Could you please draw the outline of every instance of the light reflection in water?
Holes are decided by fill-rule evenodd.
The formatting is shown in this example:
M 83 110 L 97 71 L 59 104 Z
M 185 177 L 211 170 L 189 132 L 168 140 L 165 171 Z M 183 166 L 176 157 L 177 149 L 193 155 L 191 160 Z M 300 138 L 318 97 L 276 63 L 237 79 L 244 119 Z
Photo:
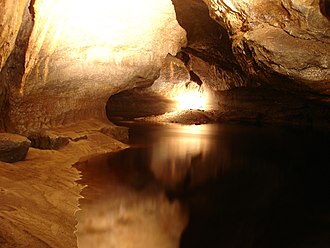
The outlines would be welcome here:
M 190 179 L 191 173 L 197 169 L 194 166 L 198 160 L 200 166 L 201 166 L 212 146 L 212 139 L 208 136 L 211 126 L 203 125 L 193 125 L 189 126 L 182 126 L 179 128 L 175 127 L 160 135 L 157 132 L 156 140 L 152 146 L 150 168 L 158 180 L 173 188 L 177 187 L 181 184 L 187 183 Z
M 148 171 L 146 166 L 142 164 L 144 159 L 140 157 L 139 151 L 135 151 L 127 157 L 127 150 L 117 155 L 118 157 L 109 158 L 104 156 L 93 159 L 83 164 L 77 165 L 77 168 L 83 172 L 84 176 L 82 183 L 88 183 L 88 187 L 83 190 L 82 195 L 86 198 L 81 200 L 80 199 L 81 209 L 76 215 L 78 220 L 77 233 L 78 247 L 81 248 L 143 248 L 148 247 L 171 248 L 179 247 L 180 237 L 187 223 L 187 213 L 178 201 L 169 201 L 165 195 L 164 191 L 156 183 Z
M 77 234 L 79 247 L 108 247 L 122 248 L 126 247 L 189 248 L 212 247 L 291 247 L 282 244 L 297 244 L 293 247 L 301 247 L 302 238 L 301 233 L 310 234 L 307 241 L 313 243 L 313 247 L 330 247 L 329 235 L 328 229 L 320 228 L 324 220 L 322 216 L 329 216 L 330 203 L 325 202 L 330 177 L 328 149 L 329 135 L 280 129 L 220 125 L 182 126 L 178 125 L 161 127 L 133 125 L 130 137 L 133 147 L 118 153 L 98 157 L 76 167 L 83 173 L 82 184 L 89 184 L 82 193 L 85 198 L 80 201 L 82 210 L 76 215 L 79 223 Z M 318 246 L 322 241 L 325 246 Z
M 144 139 L 145 145 L 149 142 L 149 146 L 143 148 L 129 149 L 109 156 L 103 156 L 91 159 L 85 163 L 77 165 L 78 169 L 82 171 L 83 177 L 82 184 L 88 184 L 88 187 L 84 189 L 82 194 L 85 198 L 80 201 L 82 210 L 77 215 L 79 223 L 77 227 L 78 247 L 113 247 L 117 248 L 128 247 L 145 247 L 172 248 L 179 247 L 180 238 L 188 220 L 188 213 L 183 205 L 177 200 L 169 200 L 166 196 L 166 189 L 173 189 L 182 187 L 192 171 L 197 170 L 196 165 L 201 165 L 212 145 L 212 136 L 210 132 L 210 126 L 177 126 L 149 132 Z
M 142 147 L 129 149 L 116 153 L 95 158 L 76 166 L 83 174 L 82 184 L 88 184 L 81 194 L 86 198 L 80 201 L 82 210 L 77 215 L 78 223 L 77 228 L 78 248 L 97 247 L 113 247 L 117 248 L 128 247 L 136 248 L 143 247 L 172 248 L 179 247 L 180 237 L 188 222 L 188 212 L 184 205 L 178 200 L 168 199 L 169 191 L 178 195 L 192 187 L 196 187 L 208 180 L 217 176 L 221 167 L 223 171 L 228 151 L 222 150 L 219 144 L 219 134 L 223 131 L 216 125 L 194 125 L 188 126 L 175 125 L 162 128 L 152 128 L 147 131 L 143 129 L 135 132 L 139 136 L 137 140 L 132 139 L 133 143 L 142 143 Z

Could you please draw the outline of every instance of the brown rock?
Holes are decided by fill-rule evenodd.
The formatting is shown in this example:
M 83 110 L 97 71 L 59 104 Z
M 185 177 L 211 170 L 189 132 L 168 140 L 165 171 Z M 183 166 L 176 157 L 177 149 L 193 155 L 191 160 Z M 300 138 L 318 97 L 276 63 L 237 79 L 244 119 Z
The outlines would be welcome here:
M 31 142 L 25 137 L 19 135 L 6 133 L 0 133 L 0 161 L 11 163 L 19 161 L 24 160 L 26 156 L 30 146 Z
M 128 4 L 124 1 L 120 1 L 115 4 L 106 1 L 102 7 L 97 4 L 87 5 L 70 6 L 73 2 L 53 0 L 41 1 L 36 0 L 34 5 L 35 17 L 35 22 L 26 54 L 25 72 L 18 89 L 13 90 L 15 96 L 11 98 L 7 126 L 11 132 L 22 133 L 29 131 L 37 131 L 93 118 L 102 120 L 106 119 L 105 112 L 105 106 L 109 97 L 117 92 L 137 87 L 151 85 L 158 76 L 162 64 L 167 54 L 175 55 L 186 42 L 186 33 L 179 25 L 176 19 L 174 8 L 170 0 L 151 1 L 147 0 L 132 1 Z
M 0 72 L 10 54 L 14 47 L 16 38 L 19 30 L 21 26 L 24 10 L 27 6 L 28 0 L 14 0 L 10 1 L 6 0 L 0 0 Z
M 59 135 L 49 132 L 41 132 L 39 133 L 35 133 L 31 135 L 28 137 L 31 142 L 31 146 L 35 148 L 46 150 L 56 150 L 68 144 L 69 142 L 69 137 L 61 135 Z
M 330 23 L 326 16 L 322 13 L 325 9 L 321 6 L 324 1 L 300 0 L 276 0 L 266 1 L 258 0 L 236 1 L 206 0 L 210 10 L 211 16 L 227 29 L 233 44 L 233 49 L 235 56 L 245 71 L 251 74 L 260 75 L 260 73 L 266 73 L 270 74 L 275 73 L 288 77 L 310 89 L 325 94 L 330 94 Z
M 1 117 L 5 117 L 8 109 L 9 87 L 8 85 L 13 83 L 22 73 L 21 71 L 24 66 L 25 50 L 22 46 L 21 37 L 19 37 L 22 32 L 22 26 L 27 25 L 29 22 L 24 17 L 29 11 L 27 8 L 28 0 L 15 0 L 11 1 L 5 0 L 0 0 L 0 132 L 6 131 L 4 127 L 5 120 Z M 29 31 L 24 29 L 23 33 Z M 19 43 L 19 47 L 16 45 Z

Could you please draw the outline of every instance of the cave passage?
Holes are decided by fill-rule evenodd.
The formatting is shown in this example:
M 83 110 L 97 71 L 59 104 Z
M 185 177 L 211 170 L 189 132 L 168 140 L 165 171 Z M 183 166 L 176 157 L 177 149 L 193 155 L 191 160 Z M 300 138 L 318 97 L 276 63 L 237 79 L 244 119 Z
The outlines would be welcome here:
M 275 248 L 312 247 L 325 248 L 330 246 L 330 228 L 327 221 L 330 211 L 330 204 L 328 195 L 330 170 L 329 166 L 328 145 L 329 135 L 309 130 L 216 124 L 183 126 L 175 124 L 165 126 L 135 123 L 128 124 L 131 148 L 115 153 L 100 156 L 76 165 L 83 175 L 81 183 L 88 186 L 81 192 L 84 197 L 80 202 L 82 211 L 78 212 L 78 248 L 91 247 L 155 247 L 160 248 L 181 247 L 186 248 L 214 247 Z

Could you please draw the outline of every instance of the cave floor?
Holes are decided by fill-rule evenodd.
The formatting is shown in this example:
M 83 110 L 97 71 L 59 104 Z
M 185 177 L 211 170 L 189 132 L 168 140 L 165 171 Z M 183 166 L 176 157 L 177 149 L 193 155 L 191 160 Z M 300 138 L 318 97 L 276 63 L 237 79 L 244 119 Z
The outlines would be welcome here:
M 74 164 L 88 158 L 93 155 L 106 153 L 123 149 L 128 146 L 99 131 L 109 124 L 94 121 L 89 123 L 81 123 L 75 126 L 74 130 L 72 127 L 58 129 L 58 131 L 67 135 L 75 137 L 84 137 L 83 139 L 71 140 L 69 144 L 57 150 L 42 150 L 30 148 L 26 160 L 11 164 L 0 162 L 0 247 L 6 248 L 13 247 L 77 247 L 77 240 L 74 234 L 77 222 L 75 217 L 79 204 L 80 193 L 83 187 L 76 182 L 80 177 L 79 171 L 71 166 Z

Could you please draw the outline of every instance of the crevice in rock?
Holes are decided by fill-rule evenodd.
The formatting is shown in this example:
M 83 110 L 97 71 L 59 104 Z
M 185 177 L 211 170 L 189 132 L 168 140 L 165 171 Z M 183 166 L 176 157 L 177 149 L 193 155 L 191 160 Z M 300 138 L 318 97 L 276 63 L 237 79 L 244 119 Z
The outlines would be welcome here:
M 0 92 L 0 131 L 3 130 L 3 131 L 7 130 L 7 125 L 11 125 L 7 121 L 7 117 L 8 111 L 10 107 L 10 100 L 15 101 L 16 94 L 18 88 L 21 83 L 25 68 L 25 56 L 32 31 L 34 23 L 33 18 L 33 14 L 29 11 L 33 5 L 34 0 L 31 0 L 32 2 L 26 6 L 23 17 L 21 26 L 18 33 L 13 51 L 12 51 L 0 73 L 0 85 L 2 85 L 2 89 Z
M 35 17 L 35 12 L 34 5 L 36 0 L 31 0 L 30 4 L 29 5 L 29 11 L 32 17 L 33 22 Z
M 211 18 L 209 10 L 206 4 L 201 0 L 185 1 L 172 0 L 175 7 L 178 22 L 187 32 L 188 45 L 182 49 L 182 53 L 177 56 L 179 58 L 185 63 L 187 68 L 194 71 L 196 73 L 191 62 L 186 61 L 191 56 L 199 58 L 212 67 L 218 68 L 218 70 L 235 78 L 234 81 L 241 82 L 244 83 L 235 84 L 235 87 L 250 85 L 255 85 L 251 77 L 243 71 L 232 51 L 232 44 L 226 29 L 218 24 L 215 20 Z
M 320 0 L 319 3 L 321 12 L 330 22 L 330 0 Z

